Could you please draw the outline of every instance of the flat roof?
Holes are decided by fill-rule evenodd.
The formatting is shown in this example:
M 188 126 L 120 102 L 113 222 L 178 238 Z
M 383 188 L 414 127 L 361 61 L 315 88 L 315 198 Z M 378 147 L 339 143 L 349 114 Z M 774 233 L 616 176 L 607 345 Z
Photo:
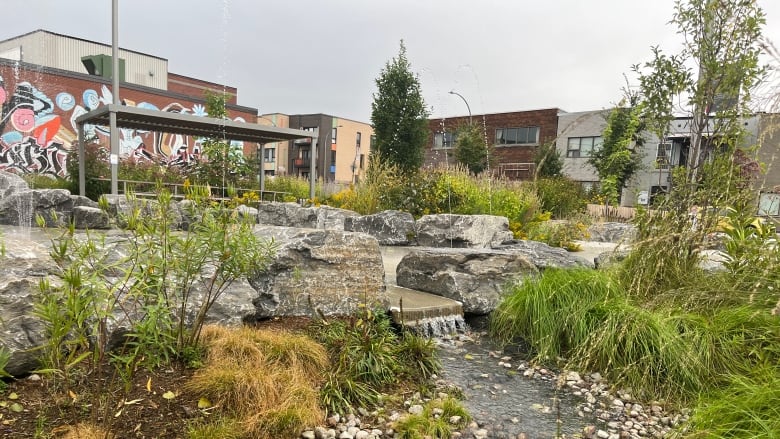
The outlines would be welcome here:
M 313 133 L 302 130 L 276 127 L 251 123 L 197 116 L 189 114 L 167 112 L 121 105 L 109 104 L 98 108 L 80 116 L 76 120 L 77 125 L 90 124 L 108 126 L 111 112 L 116 113 L 118 127 L 178 134 L 262 143 L 269 143 L 311 137 Z

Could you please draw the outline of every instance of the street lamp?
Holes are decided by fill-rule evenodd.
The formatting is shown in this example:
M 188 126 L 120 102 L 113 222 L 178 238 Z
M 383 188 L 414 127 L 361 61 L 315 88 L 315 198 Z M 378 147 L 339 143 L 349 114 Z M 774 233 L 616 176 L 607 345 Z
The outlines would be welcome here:
M 462 95 L 458 93 L 453 90 L 452 90 L 448 93 L 451 94 L 456 95 L 462 99 L 465 104 L 466 104 L 469 115 L 469 124 L 472 124 L 472 114 L 470 108 L 470 107 L 467 101 Z

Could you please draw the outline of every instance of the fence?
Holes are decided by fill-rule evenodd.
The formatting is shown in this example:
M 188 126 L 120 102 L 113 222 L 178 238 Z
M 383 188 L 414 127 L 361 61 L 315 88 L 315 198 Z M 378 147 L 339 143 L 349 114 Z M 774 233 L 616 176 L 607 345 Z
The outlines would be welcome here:
M 618 206 L 620 207 L 595 204 L 587 204 L 587 210 L 588 214 L 600 220 L 619 221 L 627 221 L 633 219 L 636 213 L 636 208 Z

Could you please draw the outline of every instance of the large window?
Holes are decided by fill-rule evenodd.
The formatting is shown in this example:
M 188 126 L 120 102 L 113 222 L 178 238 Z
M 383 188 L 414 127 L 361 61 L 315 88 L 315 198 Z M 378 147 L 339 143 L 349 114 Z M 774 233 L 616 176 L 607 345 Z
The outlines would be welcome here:
M 513 145 L 534 144 L 538 144 L 539 136 L 539 127 L 517 127 L 515 128 L 502 128 L 496 129 L 496 145 Z
M 274 148 L 265 148 L 264 151 L 264 161 L 267 162 L 274 162 L 276 154 L 275 156 L 276 149 Z
M 567 152 L 566 157 L 573 158 L 586 157 L 590 157 L 593 151 L 597 150 L 601 147 L 603 140 L 601 136 L 592 136 L 590 137 L 572 137 L 568 138 Z
M 672 143 L 659 143 L 657 147 L 656 161 L 658 168 L 663 169 L 669 169 L 671 161 Z
M 434 133 L 434 148 L 440 149 L 444 149 L 453 148 L 455 143 L 457 139 L 457 135 L 450 132 Z

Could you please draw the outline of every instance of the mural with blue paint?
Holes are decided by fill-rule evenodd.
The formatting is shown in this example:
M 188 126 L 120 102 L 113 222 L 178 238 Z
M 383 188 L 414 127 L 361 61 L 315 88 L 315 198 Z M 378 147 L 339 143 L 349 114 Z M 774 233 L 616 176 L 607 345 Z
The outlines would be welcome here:
M 63 177 L 67 175 L 67 160 L 70 150 L 76 146 L 77 138 L 76 118 L 114 100 L 108 86 L 102 85 L 99 92 L 91 88 L 84 89 L 78 98 L 65 90 L 53 94 L 53 99 L 34 84 L 27 81 L 18 82 L 12 90 L 7 89 L 4 79 L 0 78 L 0 169 L 22 174 L 33 173 L 47 174 Z M 143 161 L 150 161 L 167 166 L 187 166 L 200 155 L 200 139 L 182 135 L 121 128 L 120 133 L 120 157 Z M 135 102 L 125 99 L 123 105 L 170 112 L 207 116 L 205 107 L 201 104 L 193 104 L 190 108 L 175 101 L 161 108 L 149 102 Z M 84 130 L 87 138 L 95 139 L 102 145 L 109 145 L 109 127 L 86 125 Z M 243 152 L 243 142 L 231 142 L 231 147 Z M 236 121 L 245 121 L 237 116 Z

